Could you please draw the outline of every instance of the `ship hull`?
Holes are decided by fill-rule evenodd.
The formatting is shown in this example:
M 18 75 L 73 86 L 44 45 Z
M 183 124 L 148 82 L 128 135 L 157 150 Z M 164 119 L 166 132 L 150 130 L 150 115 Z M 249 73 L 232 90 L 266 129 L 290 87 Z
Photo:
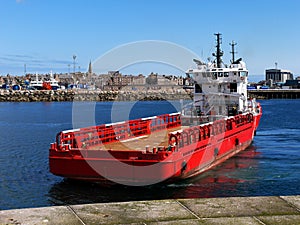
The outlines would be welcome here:
M 177 180 L 189 178 L 200 174 L 218 165 L 247 148 L 251 144 L 260 119 L 261 113 L 253 117 L 252 122 L 245 122 L 239 126 L 233 128 L 220 133 L 211 131 L 210 137 L 197 140 L 193 140 L 189 136 L 189 141 L 177 149 L 173 148 L 173 151 L 158 151 L 156 154 L 143 151 L 125 150 L 120 151 L 112 150 L 100 150 L 74 149 L 71 151 L 58 151 L 54 148 L 50 148 L 49 163 L 51 172 L 56 175 L 72 179 L 105 183 L 116 183 L 128 185 L 149 185 L 164 182 L 173 182 Z M 213 128 L 214 123 L 211 124 Z

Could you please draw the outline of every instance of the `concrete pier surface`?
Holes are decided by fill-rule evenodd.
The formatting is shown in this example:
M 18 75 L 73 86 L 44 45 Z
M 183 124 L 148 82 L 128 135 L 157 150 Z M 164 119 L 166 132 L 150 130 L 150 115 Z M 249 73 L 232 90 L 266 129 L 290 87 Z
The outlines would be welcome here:
M 298 196 L 282 196 L 260 197 L 241 197 L 219 198 L 179 199 L 144 201 L 113 203 L 106 203 L 79 205 L 71 205 L 36 208 L 5 210 L 0 211 L 0 225 L 17 225 L 34 224 L 38 225 L 47 224 L 55 225 L 64 224 L 68 225 L 117 224 L 201 224 L 234 224 L 259 225 L 268 224 L 293 225 L 300 224 L 300 195 Z

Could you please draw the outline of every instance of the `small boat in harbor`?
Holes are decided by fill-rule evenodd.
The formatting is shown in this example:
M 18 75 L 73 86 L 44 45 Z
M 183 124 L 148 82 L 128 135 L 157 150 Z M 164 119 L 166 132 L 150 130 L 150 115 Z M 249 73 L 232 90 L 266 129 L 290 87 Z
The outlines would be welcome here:
M 194 93 L 193 102 L 187 105 L 179 112 L 138 119 L 69 130 L 59 132 L 56 137 L 56 141 L 50 145 L 49 154 L 49 160 L 50 172 L 56 175 L 71 179 L 91 181 L 102 183 L 110 182 L 128 185 L 149 185 L 164 182 L 173 182 L 177 180 L 189 178 L 200 174 L 223 162 L 241 151 L 245 150 L 252 142 L 261 118 L 262 112 L 260 104 L 253 99 L 247 99 L 248 70 L 242 59 L 235 60 L 234 55 L 230 65 L 224 65 L 222 58 L 223 53 L 220 47 L 221 34 L 216 34 L 217 39 L 216 51 L 213 55 L 216 59 L 212 62 L 205 63 L 195 59 L 196 68 L 187 70 L 187 74 L 194 82 Z
M 54 79 L 52 71 L 51 70 L 50 77 L 50 81 L 49 79 L 50 86 L 52 90 L 56 90 L 60 89 L 60 85 L 59 85 L 57 80 L 55 79 Z
M 29 89 L 42 90 L 43 88 L 43 81 L 41 80 L 39 80 L 37 72 L 36 75 L 35 80 L 33 79 L 31 80 L 29 85 Z
M 47 80 L 43 82 L 43 89 L 48 90 L 56 90 L 60 89 L 60 87 L 57 80 L 53 78 L 53 74 L 51 70 L 50 74 L 50 78 Z

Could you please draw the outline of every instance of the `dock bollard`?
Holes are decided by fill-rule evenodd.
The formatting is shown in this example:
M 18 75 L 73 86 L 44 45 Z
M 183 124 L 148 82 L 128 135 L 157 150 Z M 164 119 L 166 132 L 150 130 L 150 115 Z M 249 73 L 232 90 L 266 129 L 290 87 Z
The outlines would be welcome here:
M 153 147 L 153 154 L 156 154 L 157 152 L 157 148 L 155 147 Z
M 145 146 L 146 150 L 146 153 L 151 153 L 150 148 L 150 146 L 148 145 Z

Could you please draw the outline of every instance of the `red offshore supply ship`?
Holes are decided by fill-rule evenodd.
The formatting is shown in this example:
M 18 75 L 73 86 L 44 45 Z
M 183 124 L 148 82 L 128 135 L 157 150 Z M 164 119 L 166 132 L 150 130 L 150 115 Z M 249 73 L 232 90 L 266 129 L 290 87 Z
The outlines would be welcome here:
M 247 99 L 248 71 L 245 64 L 241 59 L 234 60 L 234 43 L 232 43 L 232 59 L 230 65 L 224 65 L 222 58 L 223 53 L 220 48 L 221 40 L 221 34 L 216 34 L 216 51 L 213 55 L 216 59 L 212 62 L 204 63 L 199 60 L 193 59 L 198 68 L 188 70 L 187 74 L 194 82 L 194 97 L 193 102 L 185 106 L 181 112 L 88 127 L 63 131 L 57 134 L 55 142 L 50 144 L 49 157 L 50 172 L 58 176 L 72 179 L 92 181 L 103 183 L 118 183 L 128 185 L 148 185 L 163 182 L 170 182 L 195 176 L 223 162 L 251 145 L 262 114 L 261 106 L 253 99 Z

